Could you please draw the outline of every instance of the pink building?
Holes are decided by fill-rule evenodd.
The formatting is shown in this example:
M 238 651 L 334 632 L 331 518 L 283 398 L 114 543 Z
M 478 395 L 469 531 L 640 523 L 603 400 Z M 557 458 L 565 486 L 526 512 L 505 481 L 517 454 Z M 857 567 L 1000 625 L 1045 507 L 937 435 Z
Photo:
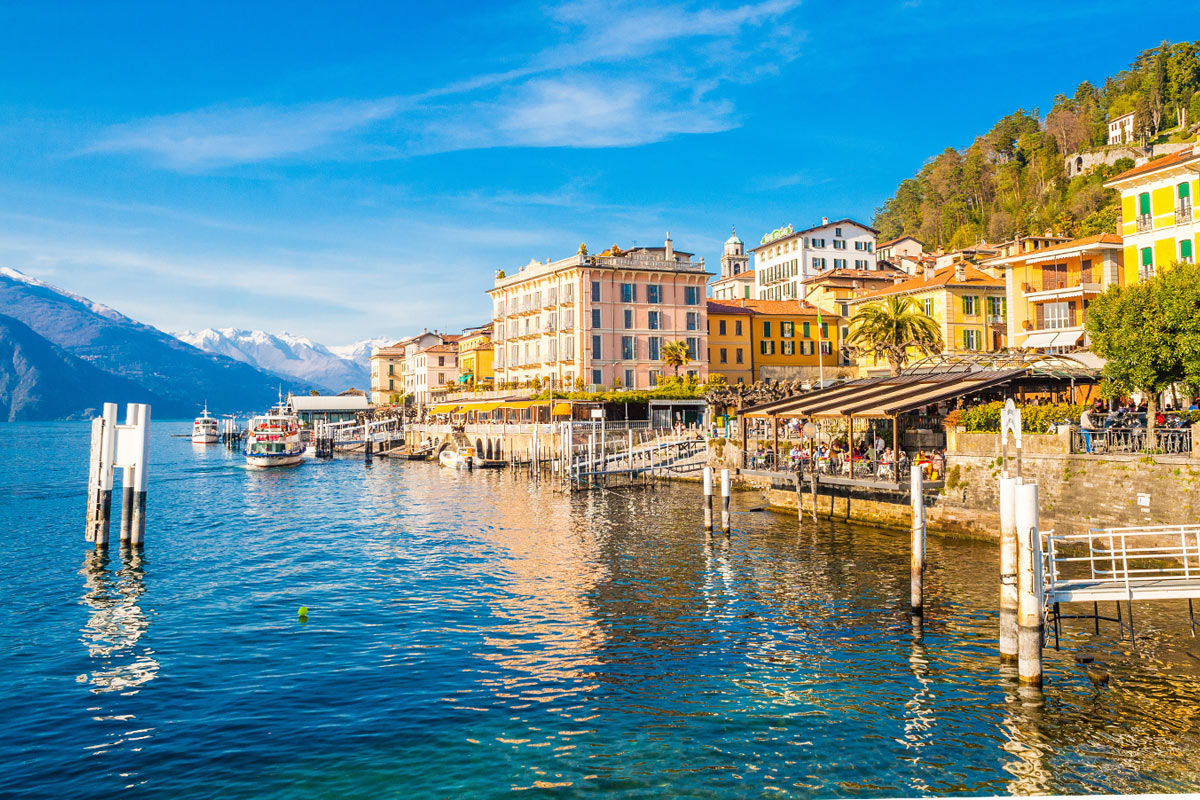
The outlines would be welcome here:
M 692 261 L 692 254 L 674 250 L 669 234 L 664 246 L 623 250 L 615 246 L 599 254 L 591 256 L 583 245 L 575 255 L 558 261 L 532 261 L 513 275 L 498 272 L 491 294 L 494 306 L 494 369 L 497 385 L 514 382 L 525 385 L 535 377 L 561 387 L 583 385 L 647 389 L 674 371 L 661 362 L 662 346 L 671 341 L 685 341 L 693 360 L 681 373 L 706 378 L 706 285 L 709 277 L 702 259 Z

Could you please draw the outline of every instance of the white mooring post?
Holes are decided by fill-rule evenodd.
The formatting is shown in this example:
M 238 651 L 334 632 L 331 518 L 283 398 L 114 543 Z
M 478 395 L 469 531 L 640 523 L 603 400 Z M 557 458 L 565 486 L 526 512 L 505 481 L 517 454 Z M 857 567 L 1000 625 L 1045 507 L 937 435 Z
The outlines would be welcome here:
M 142 404 L 127 405 L 126 424 L 116 425 L 117 404 L 105 403 L 102 416 L 93 420 L 89 469 L 88 500 L 85 540 L 105 547 L 109 539 L 114 468 L 123 470 L 122 516 L 120 526 L 120 539 L 140 546 L 143 538 L 150 406 Z
M 1038 493 L 1038 484 L 1020 484 L 1015 487 L 1015 523 L 1017 540 L 1018 592 L 1018 678 L 1022 685 L 1037 687 L 1042 686 L 1042 645 L 1043 609 L 1041 577 Z
M 713 484 L 714 472 L 713 468 L 706 465 L 703 469 L 704 518 L 704 525 L 706 533 L 713 531 Z
M 920 466 L 914 462 L 911 473 L 910 496 L 911 506 L 911 548 L 910 571 L 910 604 L 912 613 L 918 616 L 923 615 L 923 574 L 925 563 L 926 537 L 926 522 L 923 492 L 923 472 Z
M 1016 513 L 1016 491 L 1018 484 L 1018 478 L 1004 476 L 1000 478 L 999 492 L 1000 538 L 1000 655 L 1002 663 L 1015 663 L 1018 658 L 1018 588 L 1017 584 L 1018 560 Z
M 731 488 L 731 474 L 729 469 L 721 469 L 721 524 L 722 532 L 728 535 L 731 531 L 730 512 Z

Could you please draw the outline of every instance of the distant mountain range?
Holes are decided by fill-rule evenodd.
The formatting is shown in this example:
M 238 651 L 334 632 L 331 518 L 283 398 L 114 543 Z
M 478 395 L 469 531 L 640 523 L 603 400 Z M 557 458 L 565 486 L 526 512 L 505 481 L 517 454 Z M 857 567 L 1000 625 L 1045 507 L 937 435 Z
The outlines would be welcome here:
M 9 268 L 0 268 L 0 421 L 89 417 L 105 402 L 149 402 L 155 418 L 192 417 L 205 401 L 215 414 L 262 410 L 275 402 L 279 390 L 306 392 L 317 383 L 270 372 L 228 357 L 205 352 L 155 328 L 137 322 L 108 307 L 63 290 Z
M 206 352 L 225 356 L 270 372 L 309 382 L 336 392 L 352 388 L 369 389 L 369 357 L 373 347 L 390 344 L 390 340 L 374 339 L 338 347 L 327 347 L 303 337 L 298 337 L 287 333 L 273 334 L 258 330 L 250 331 L 232 328 L 208 329 L 196 332 L 188 331 L 173 334 L 182 341 Z

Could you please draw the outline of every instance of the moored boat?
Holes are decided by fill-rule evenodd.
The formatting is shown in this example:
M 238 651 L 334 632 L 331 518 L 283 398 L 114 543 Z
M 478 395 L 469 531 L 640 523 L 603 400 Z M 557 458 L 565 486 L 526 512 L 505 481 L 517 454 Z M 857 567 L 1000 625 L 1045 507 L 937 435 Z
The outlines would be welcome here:
M 304 456 L 304 445 L 301 440 L 299 420 L 296 416 L 278 412 L 251 418 L 247 429 L 244 453 L 248 465 L 258 467 L 286 466 L 300 463 Z
M 202 415 L 194 419 L 191 437 L 192 443 L 205 444 L 217 443 L 219 437 L 219 421 L 209 415 L 206 403 Z
M 459 446 L 457 447 L 450 447 L 440 452 L 438 456 L 439 461 L 442 466 L 453 469 L 473 469 L 475 454 L 475 448 L 468 446 Z

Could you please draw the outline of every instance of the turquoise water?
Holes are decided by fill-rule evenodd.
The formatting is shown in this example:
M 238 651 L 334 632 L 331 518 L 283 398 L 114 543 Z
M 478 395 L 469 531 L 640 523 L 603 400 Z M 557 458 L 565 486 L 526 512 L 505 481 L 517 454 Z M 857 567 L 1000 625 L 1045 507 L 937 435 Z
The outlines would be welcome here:
M 405 797 L 610 794 L 629 797 L 877 796 L 951 793 L 1192 791 L 1200 788 L 1200 660 L 1179 605 L 1137 607 L 1138 649 L 1082 624 L 1069 629 L 1062 653 L 1048 652 L 1045 699 L 1019 694 L 995 658 L 997 550 L 987 543 L 930 540 L 926 624 L 915 631 L 905 611 L 908 576 L 906 534 L 826 522 L 799 530 L 792 516 L 750 512 L 762 499 L 749 493 L 735 497 L 735 536 L 704 536 L 695 486 L 567 496 L 508 472 L 451 473 L 431 464 L 340 459 L 273 471 L 250 471 L 223 448 L 191 446 L 183 423 L 154 424 L 146 549 L 97 553 L 82 540 L 88 426 L 66 423 L 4 425 L 0 526 L 7 532 L 0 611 L 0 698 L 8 723 L 0 741 L 1 793 L 33 797 Z M 1094 654 L 1110 680 L 1096 686 L 1073 655 Z

